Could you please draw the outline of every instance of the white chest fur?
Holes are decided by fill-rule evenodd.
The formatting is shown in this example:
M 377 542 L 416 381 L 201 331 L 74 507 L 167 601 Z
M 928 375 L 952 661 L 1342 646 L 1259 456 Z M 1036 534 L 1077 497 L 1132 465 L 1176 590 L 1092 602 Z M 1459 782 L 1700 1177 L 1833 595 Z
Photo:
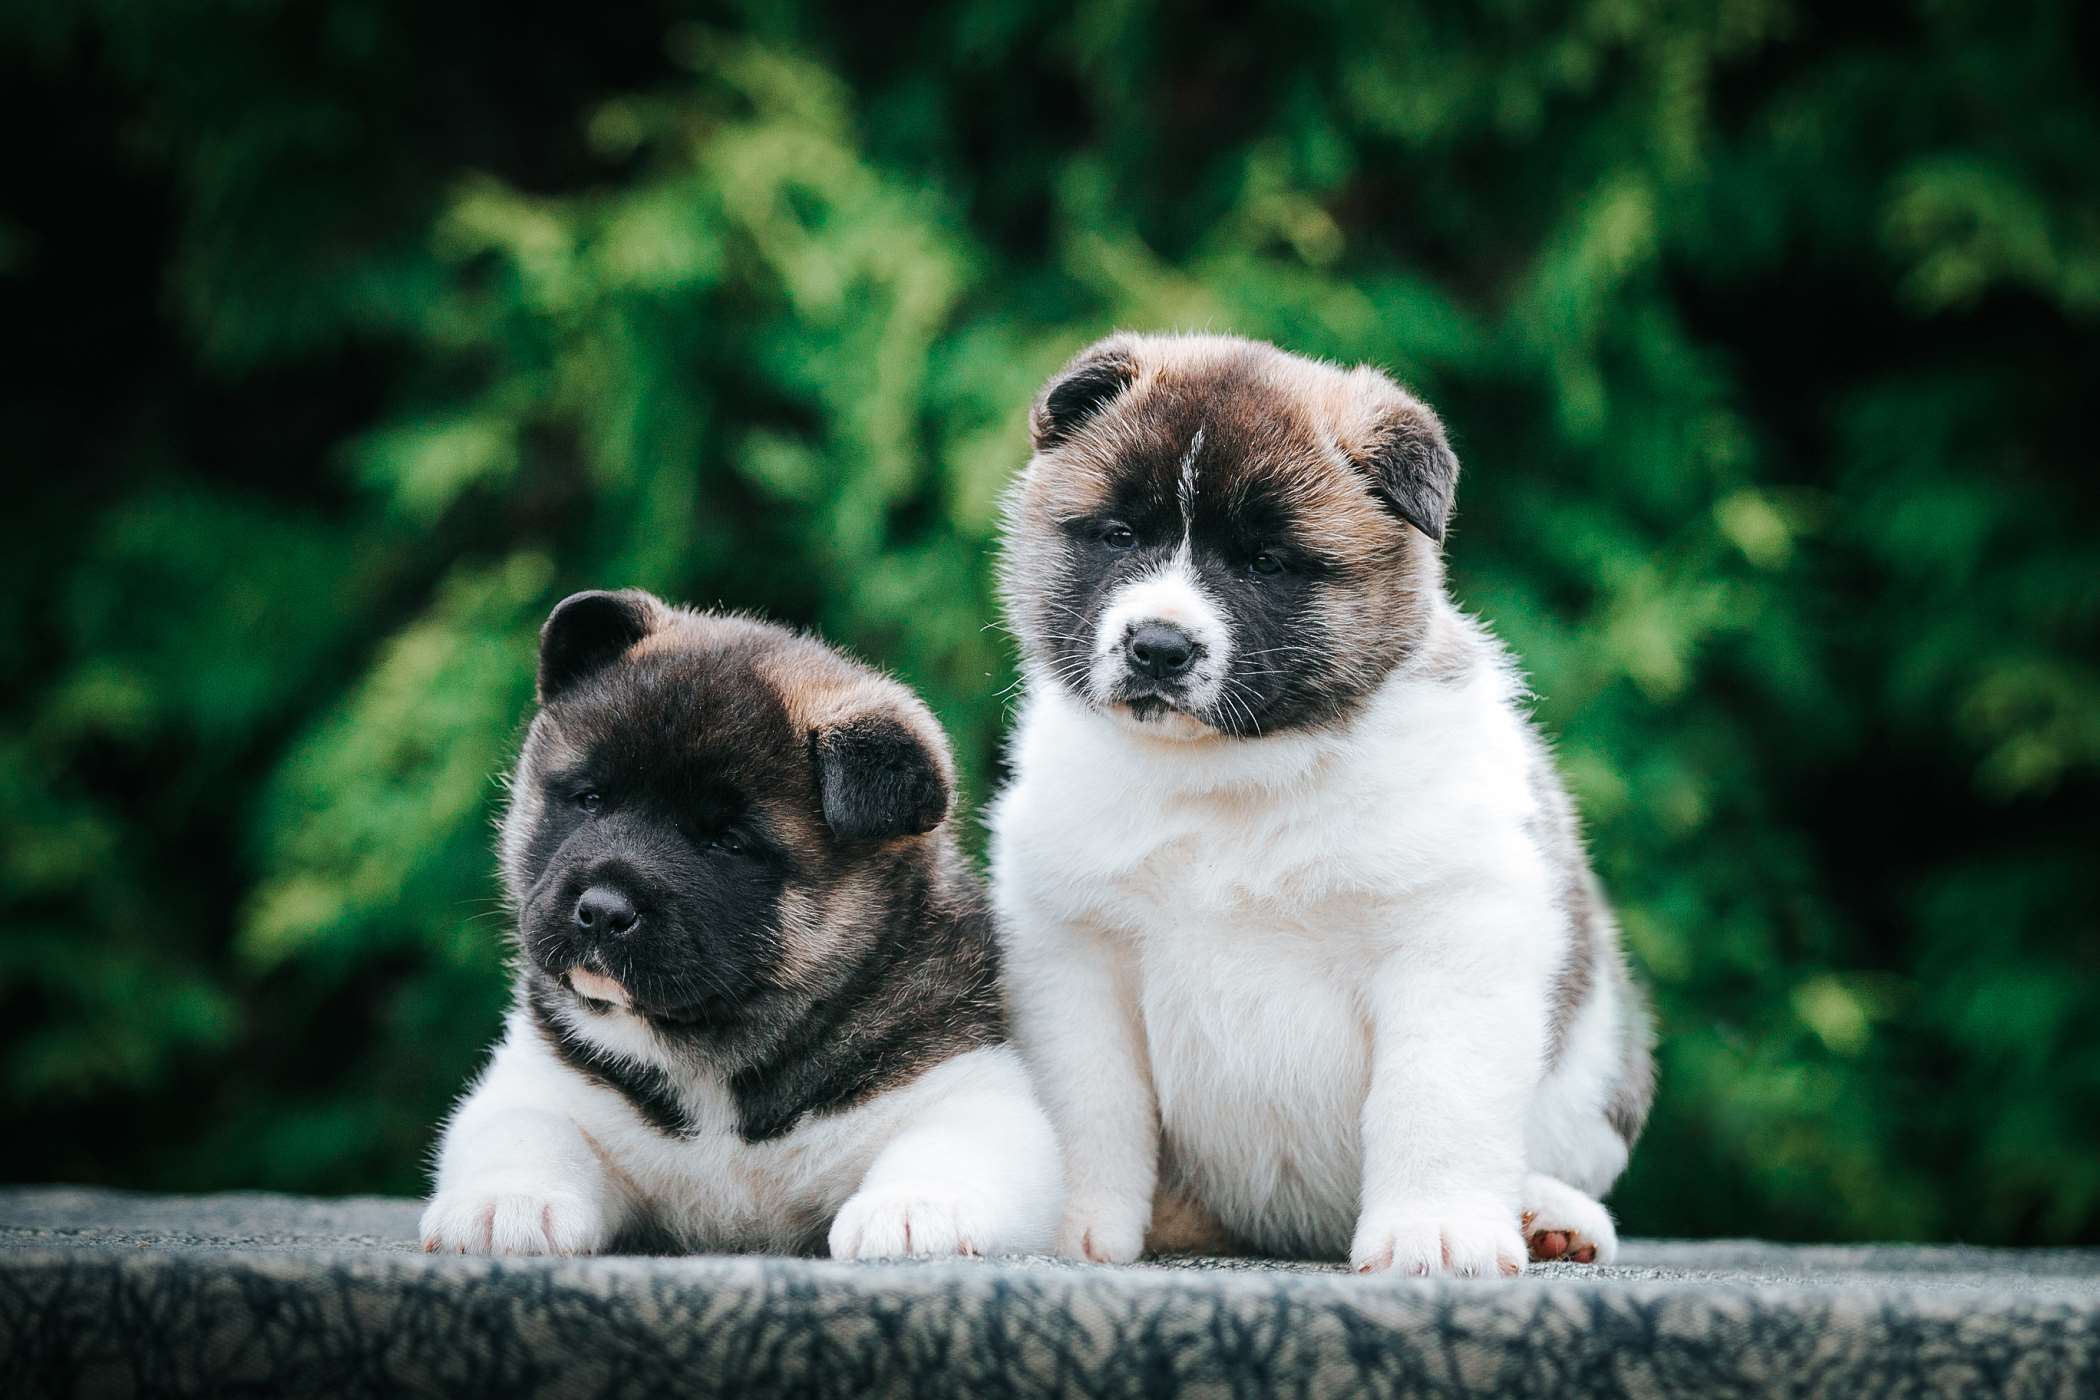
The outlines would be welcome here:
M 1198 921 L 1174 933 L 1145 939 L 1140 951 L 1139 1001 L 1171 1178 L 1191 1187 L 1227 1225 L 1280 1251 L 1334 1253 L 1346 1245 L 1357 1206 L 1360 1154 L 1359 1117 L 1369 1082 L 1369 1033 L 1363 1001 L 1329 951 L 1296 930 L 1263 933 L 1237 923 Z

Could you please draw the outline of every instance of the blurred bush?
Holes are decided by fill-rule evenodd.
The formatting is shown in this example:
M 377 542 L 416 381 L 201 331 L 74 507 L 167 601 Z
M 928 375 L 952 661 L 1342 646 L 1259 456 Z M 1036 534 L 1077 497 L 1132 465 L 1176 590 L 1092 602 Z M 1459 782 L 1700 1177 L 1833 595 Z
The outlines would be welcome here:
M 98 2 L 0 16 L 12 162 L 0 199 L 0 304 L 14 344 L 0 658 L 0 1123 L 8 1174 L 177 1187 L 416 1190 L 432 1128 L 495 1028 L 505 993 L 488 836 L 544 610 L 571 588 L 629 583 L 818 627 L 920 685 L 956 733 L 975 800 L 993 784 L 1012 666 L 987 590 L 998 493 L 1025 453 L 1024 409 L 1042 375 L 1113 326 L 1229 329 L 1396 372 L 1445 410 L 1465 460 L 1453 582 L 1523 654 L 1664 1022 L 1661 1108 L 1618 1201 L 1636 1232 L 2100 1241 L 2100 646 L 2094 407 L 2100 400 L 2100 122 L 2095 9 L 2070 3 L 1817 7 L 1771 1 L 1204 6 L 969 0 L 915 20 L 863 5 L 515 10 L 492 22 L 454 5 Z

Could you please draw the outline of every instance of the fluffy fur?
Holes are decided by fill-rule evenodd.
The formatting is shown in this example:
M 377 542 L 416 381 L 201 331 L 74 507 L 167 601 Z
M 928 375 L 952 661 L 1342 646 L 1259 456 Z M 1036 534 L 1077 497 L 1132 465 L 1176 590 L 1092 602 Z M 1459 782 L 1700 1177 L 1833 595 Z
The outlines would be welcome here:
M 953 767 L 939 725 L 911 692 L 813 641 L 746 619 L 689 612 L 634 592 L 581 594 L 558 607 L 542 633 L 538 706 L 514 777 L 500 844 L 505 887 L 517 914 L 517 1000 L 493 1058 L 446 1126 L 422 1241 L 431 1251 L 591 1253 L 623 1239 L 685 1249 L 816 1250 L 842 1258 L 1030 1250 L 1048 1243 L 1060 1196 L 1052 1131 L 1007 1040 L 983 891 L 947 830 Z
M 1227 1238 L 1264 1252 L 1349 1258 L 1358 1269 L 1508 1275 L 1532 1256 L 1609 1260 L 1616 1238 L 1600 1197 L 1625 1165 L 1650 1099 L 1649 1023 L 1547 752 L 1523 715 L 1523 687 L 1499 646 L 1445 597 L 1439 550 L 1458 468 L 1431 410 L 1374 370 L 1343 371 L 1239 339 L 1117 337 L 1084 353 L 1047 388 L 1034 413 L 1037 451 L 1010 498 L 1002 587 L 1023 655 L 1026 694 L 1011 755 L 1014 777 L 993 812 L 993 896 L 1001 917 L 1014 1028 L 1064 1143 L 1068 1197 L 1056 1244 L 1069 1257 L 1121 1262 L 1152 1246 Z M 1147 639 L 1180 637 L 1165 664 Z

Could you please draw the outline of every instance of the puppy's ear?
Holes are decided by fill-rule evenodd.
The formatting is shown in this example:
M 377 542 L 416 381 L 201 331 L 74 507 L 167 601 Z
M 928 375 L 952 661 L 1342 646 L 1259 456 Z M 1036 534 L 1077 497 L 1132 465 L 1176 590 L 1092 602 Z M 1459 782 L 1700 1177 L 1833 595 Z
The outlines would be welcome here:
M 952 793 L 950 762 L 943 746 L 931 746 L 898 714 L 881 710 L 862 713 L 813 732 L 812 743 L 824 818 L 838 840 L 850 843 L 878 841 L 931 831 L 946 818 Z
M 557 605 L 541 628 L 537 683 L 540 702 L 550 702 L 582 680 L 604 668 L 657 629 L 669 609 L 646 591 L 590 591 L 573 594 Z
M 1069 438 L 1075 431 L 1133 383 L 1140 371 L 1132 337 L 1120 335 L 1107 338 L 1081 352 L 1051 379 L 1031 409 L 1030 424 L 1034 447 L 1040 452 Z
M 1383 503 L 1429 539 L 1442 543 L 1454 504 L 1459 465 L 1439 418 L 1428 406 L 1373 369 L 1363 368 L 1356 371 L 1366 399 L 1366 422 L 1353 454 L 1372 482 Z

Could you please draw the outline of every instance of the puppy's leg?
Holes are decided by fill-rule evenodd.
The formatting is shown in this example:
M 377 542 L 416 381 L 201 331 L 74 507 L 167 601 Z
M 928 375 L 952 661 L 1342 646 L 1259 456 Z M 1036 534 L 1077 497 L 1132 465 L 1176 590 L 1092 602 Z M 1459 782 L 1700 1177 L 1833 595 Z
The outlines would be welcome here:
M 1157 1182 L 1160 1127 L 1127 951 L 1103 933 L 1024 913 L 1010 923 L 1008 997 L 1018 1042 L 1057 1131 L 1064 1167 L 1065 1207 L 1054 1248 L 1071 1259 L 1118 1263 L 1135 1260 L 1143 1248 Z
M 1489 1276 L 1521 1273 L 1527 1252 L 1519 1228 L 1526 1108 L 1539 1076 L 1543 1037 L 1546 957 L 1526 930 L 1551 928 L 1548 912 L 1500 900 L 1452 909 L 1441 929 L 1412 939 L 1379 968 L 1371 982 L 1372 1082 L 1363 1108 L 1363 1194 L 1350 1263 L 1359 1271 Z
M 1532 1259 L 1543 1261 L 1563 1259 L 1576 1263 L 1610 1264 L 1616 1256 L 1617 1242 L 1614 1222 L 1604 1205 L 1576 1188 L 1549 1175 L 1533 1172 L 1524 1177 L 1521 1222 Z
M 435 1192 L 421 1220 L 421 1240 L 425 1251 L 488 1254 L 583 1254 L 603 1249 L 616 1230 L 621 1207 L 604 1166 L 573 1119 L 550 1105 L 560 1100 L 558 1076 L 569 1072 L 542 1054 L 535 1054 L 536 1042 L 512 1032 L 447 1125 L 441 1146 Z
M 1049 1247 L 1060 1203 L 1058 1150 L 1049 1121 L 1033 1096 L 1017 1055 L 1004 1047 L 970 1053 L 984 1062 L 970 1068 L 970 1086 L 916 1108 L 905 1128 L 880 1152 L 854 1195 L 842 1206 L 829 1234 L 830 1255 L 840 1259 L 1033 1252 Z

